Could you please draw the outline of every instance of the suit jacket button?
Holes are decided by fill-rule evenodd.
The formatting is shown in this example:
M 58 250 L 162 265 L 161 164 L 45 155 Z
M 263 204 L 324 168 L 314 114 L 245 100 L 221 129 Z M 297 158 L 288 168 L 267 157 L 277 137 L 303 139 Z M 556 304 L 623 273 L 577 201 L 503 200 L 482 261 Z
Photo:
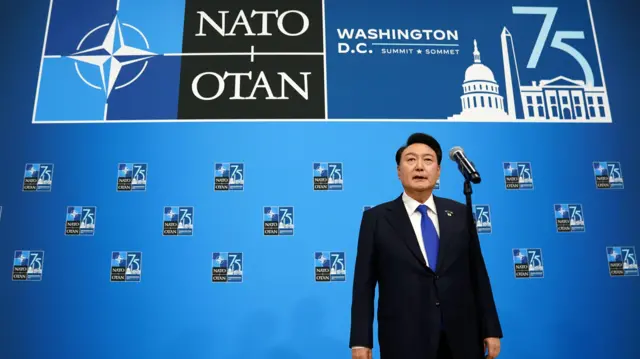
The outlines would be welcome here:
M 439 278 L 438 274 L 437 276 L 436 274 L 435 279 L 438 280 Z
M 439 301 L 435 303 L 436 307 L 439 307 L 440 306 L 440 302 Z

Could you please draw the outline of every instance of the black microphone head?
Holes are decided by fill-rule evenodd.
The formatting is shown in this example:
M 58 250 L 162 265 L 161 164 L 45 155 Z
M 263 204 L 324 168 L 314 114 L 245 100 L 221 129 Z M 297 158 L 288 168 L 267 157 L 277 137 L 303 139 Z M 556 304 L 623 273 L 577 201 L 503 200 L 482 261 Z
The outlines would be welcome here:
M 456 147 L 451 148 L 449 152 L 449 156 L 452 161 L 455 161 L 455 156 L 454 158 L 455 153 L 460 152 L 464 152 L 462 148 L 458 146 L 454 146 Z

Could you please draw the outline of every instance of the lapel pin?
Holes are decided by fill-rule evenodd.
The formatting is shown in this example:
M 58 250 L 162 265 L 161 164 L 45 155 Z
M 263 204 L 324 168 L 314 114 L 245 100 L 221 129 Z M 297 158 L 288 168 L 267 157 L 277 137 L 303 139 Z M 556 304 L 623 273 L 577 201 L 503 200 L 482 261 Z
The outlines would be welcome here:
M 448 214 L 446 215 L 450 217 L 453 216 L 453 212 L 449 210 L 445 210 L 445 213 Z

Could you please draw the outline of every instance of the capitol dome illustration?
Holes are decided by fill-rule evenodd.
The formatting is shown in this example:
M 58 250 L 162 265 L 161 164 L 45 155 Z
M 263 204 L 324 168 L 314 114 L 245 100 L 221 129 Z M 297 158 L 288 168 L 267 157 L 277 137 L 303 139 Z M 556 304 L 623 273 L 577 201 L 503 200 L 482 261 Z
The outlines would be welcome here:
M 474 63 L 465 70 L 465 78 L 462 85 L 463 93 L 461 99 L 462 113 L 448 118 L 452 120 L 471 120 L 494 121 L 509 121 L 513 120 L 506 114 L 503 97 L 499 94 L 499 86 L 491 69 L 482 63 L 476 39 L 474 42 Z

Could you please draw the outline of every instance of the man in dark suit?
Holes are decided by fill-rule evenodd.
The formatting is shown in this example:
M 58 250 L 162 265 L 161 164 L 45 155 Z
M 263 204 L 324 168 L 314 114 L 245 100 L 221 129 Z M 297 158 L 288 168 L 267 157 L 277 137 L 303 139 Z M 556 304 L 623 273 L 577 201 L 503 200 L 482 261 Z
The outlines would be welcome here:
M 488 358 L 494 358 L 499 354 L 502 332 L 493 297 L 492 291 L 473 220 L 469 216 L 466 205 L 449 199 L 433 196 L 432 191 L 440 175 L 442 151 L 438 142 L 429 135 L 418 133 L 410 136 L 407 143 L 396 152 L 397 173 L 404 189 L 403 194 L 394 200 L 374 207 L 363 213 L 358 242 L 352 297 L 350 345 L 353 359 L 370 359 L 373 346 L 373 327 L 375 286 L 379 284 L 378 319 L 378 339 L 382 359 L 481 359 L 488 351 Z

